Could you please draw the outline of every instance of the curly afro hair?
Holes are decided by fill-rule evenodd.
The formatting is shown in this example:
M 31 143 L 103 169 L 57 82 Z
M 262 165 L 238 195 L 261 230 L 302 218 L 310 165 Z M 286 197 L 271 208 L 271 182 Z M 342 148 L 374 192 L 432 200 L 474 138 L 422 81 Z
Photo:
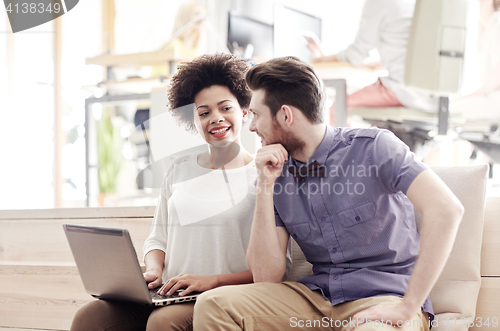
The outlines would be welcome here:
M 187 131 L 195 131 L 194 124 L 193 111 L 192 107 L 184 107 L 194 103 L 195 96 L 203 89 L 216 85 L 227 87 L 237 100 L 242 109 L 248 109 L 251 97 L 251 93 L 245 81 L 245 75 L 250 67 L 248 61 L 230 54 L 220 53 L 214 54 L 207 54 L 200 56 L 189 62 L 184 62 L 179 65 L 177 69 L 177 73 L 171 79 L 168 96 L 168 109 L 172 115 L 176 118 L 179 124 L 185 126 Z

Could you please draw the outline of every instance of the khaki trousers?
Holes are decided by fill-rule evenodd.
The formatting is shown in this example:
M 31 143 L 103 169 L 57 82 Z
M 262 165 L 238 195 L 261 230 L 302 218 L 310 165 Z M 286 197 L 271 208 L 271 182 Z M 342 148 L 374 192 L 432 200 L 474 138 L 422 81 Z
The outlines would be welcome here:
M 322 330 L 349 331 L 351 325 L 349 323 L 353 315 L 360 311 L 379 304 L 393 305 L 399 303 L 401 298 L 394 296 L 381 296 L 362 299 L 344 303 L 332 307 L 329 301 L 325 300 L 320 293 L 308 289 L 305 285 L 295 282 L 286 282 L 282 283 L 261 283 L 244 285 L 220 287 L 202 294 L 197 300 L 194 311 L 194 331 L 244 330 L 249 331 Z M 360 325 L 356 330 L 361 331 L 373 330 L 428 331 L 429 327 L 427 315 L 420 312 L 409 320 L 401 327 L 393 327 L 385 323 L 375 321 Z M 353 325 L 356 325 L 356 321 L 352 320 Z
M 188 302 L 155 308 L 154 306 L 134 304 L 135 303 L 116 302 L 101 300 L 95 300 L 84 306 L 78 310 L 73 320 L 70 331 L 157 331 L 161 330 L 168 331 L 185 331 L 192 330 L 192 321 L 194 306 L 194 302 Z

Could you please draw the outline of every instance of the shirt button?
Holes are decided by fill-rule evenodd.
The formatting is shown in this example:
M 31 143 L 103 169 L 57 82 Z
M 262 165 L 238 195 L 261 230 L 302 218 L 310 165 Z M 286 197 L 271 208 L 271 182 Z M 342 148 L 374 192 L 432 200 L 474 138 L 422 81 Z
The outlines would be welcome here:
M 336 248 L 332 248 L 332 253 L 336 253 L 337 251 L 337 249 Z
M 359 216 L 356 216 L 355 219 L 358 223 L 361 219 Z
M 321 216 L 321 221 L 324 222 L 326 221 L 326 217 L 324 215 L 322 218 Z
M 297 234 L 293 234 L 292 237 L 295 239 L 297 239 Z
M 311 189 L 311 190 L 313 193 L 316 192 L 317 189 L 314 185 Z
M 338 278 L 337 274 L 336 276 L 335 274 L 333 277 L 334 280 L 337 280 Z

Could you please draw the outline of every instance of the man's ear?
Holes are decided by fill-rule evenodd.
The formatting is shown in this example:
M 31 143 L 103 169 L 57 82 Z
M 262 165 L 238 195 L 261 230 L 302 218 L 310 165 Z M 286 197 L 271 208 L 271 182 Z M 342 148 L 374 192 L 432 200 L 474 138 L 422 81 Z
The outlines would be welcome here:
M 280 110 L 282 112 L 282 116 L 283 124 L 287 127 L 291 127 L 292 124 L 294 120 L 293 112 L 291 108 L 287 105 L 283 105 Z
M 248 119 L 248 110 L 246 109 L 242 109 L 243 115 L 242 122 L 245 123 Z

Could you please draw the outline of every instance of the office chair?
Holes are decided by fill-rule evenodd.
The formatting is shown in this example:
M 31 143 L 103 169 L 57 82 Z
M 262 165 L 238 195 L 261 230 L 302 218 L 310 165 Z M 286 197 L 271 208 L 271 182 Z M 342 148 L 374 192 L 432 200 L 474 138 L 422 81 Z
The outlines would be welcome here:
M 477 157 L 477 151 L 480 150 L 489 157 L 490 170 L 489 175 L 490 179 L 494 177 L 493 168 L 493 164 L 500 164 L 500 131 L 499 127 L 500 121 L 496 120 L 497 121 L 487 121 L 466 123 L 464 126 L 460 127 L 459 137 L 470 142 L 474 147 L 471 157 L 473 159 Z
M 474 17 L 477 13 L 472 8 L 478 4 L 470 0 L 417 0 L 408 43 L 405 72 L 405 85 L 433 96 L 439 97 L 439 110 L 437 114 L 404 107 L 382 107 L 378 108 L 364 107 L 353 108 L 350 114 L 359 116 L 374 126 L 391 130 L 414 151 L 429 141 L 436 135 L 446 135 L 449 127 L 455 127 L 465 122 L 462 114 L 449 113 L 449 96 L 459 91 L 462 84 L 465 51 L 467 47 L 467 28 L 477 24 L 477 17 L 474 22 Z

